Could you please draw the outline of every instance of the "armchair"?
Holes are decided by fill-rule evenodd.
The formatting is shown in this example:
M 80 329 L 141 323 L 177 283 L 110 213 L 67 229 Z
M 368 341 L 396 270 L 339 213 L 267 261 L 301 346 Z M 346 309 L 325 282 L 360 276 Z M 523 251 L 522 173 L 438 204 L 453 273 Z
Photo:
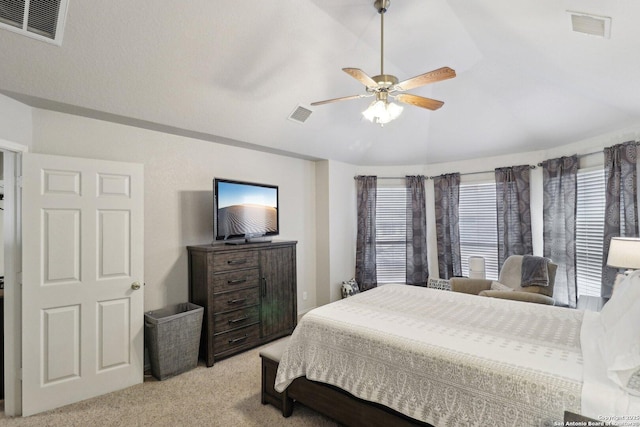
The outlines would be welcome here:
M 483 296 L 552 305 L 556 304 L 553 298 L 553 288 L 558 265 L 551 262 L 547 262 L 549 286 L 531 286 L 521 287 L 522 275 L 522 255 L 512 255 L 505 260 L 504 264 L 499 276 L 499 283 L 513 289 L 513 291 L 495 290 L 491 289 L 492 281 L 483 279 L 459 278 L 450 278 L 451 290 L 454 291 Z

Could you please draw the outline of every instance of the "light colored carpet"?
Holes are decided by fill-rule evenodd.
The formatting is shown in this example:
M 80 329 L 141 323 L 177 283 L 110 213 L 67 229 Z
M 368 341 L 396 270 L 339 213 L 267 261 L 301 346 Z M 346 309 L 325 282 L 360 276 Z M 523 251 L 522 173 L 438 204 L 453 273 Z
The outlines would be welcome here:
M 262 346 L 215 363 L 214 367 L 206 368 L 202 363 L 195 369 L 164 381 L 159 381 L 147 376 L 143 384 L 26 418 L 6 418 L 3 413 L 0 417 L 0 426 L 90 426 L 94 427 L 103 426 L 228 426 L 338 426 L 335 422 L 297 403 L 291 418 L 284 418 L 274 406 L 261 404 L 260 399 L 261 374 L 259 352 Z

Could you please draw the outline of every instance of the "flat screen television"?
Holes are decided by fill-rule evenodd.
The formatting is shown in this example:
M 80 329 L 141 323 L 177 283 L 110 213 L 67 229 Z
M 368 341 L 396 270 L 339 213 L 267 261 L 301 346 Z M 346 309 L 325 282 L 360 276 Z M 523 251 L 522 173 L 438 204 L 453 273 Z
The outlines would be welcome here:
M 216 178 L 213 183 L 214 187 L 214 234 L 215 240 L 223 240 L 235 243 L 246 241 L 267 241 L 273 236 L 279 234 L 278 186 Z

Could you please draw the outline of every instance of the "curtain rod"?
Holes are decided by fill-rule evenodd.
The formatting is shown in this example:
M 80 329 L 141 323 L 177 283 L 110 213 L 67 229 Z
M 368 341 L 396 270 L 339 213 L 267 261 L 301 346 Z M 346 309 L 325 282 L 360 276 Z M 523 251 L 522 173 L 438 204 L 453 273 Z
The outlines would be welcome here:
M 494 173 L 495 171 L 495 169 L 494 170 L 484 171 L 469 172 L 465 173 L 460 173 L 460 176 L 473 175 L 490 173 Z M 530 170 L 531 169 L 535 169 L 537 167 L 534 165 L 529 165 Z M 431 176 L 428 178 L 433 179 L 437 177 L 438 176 Z M 497 169 L 499 169 L 500 168 L 495 168 Z
M 600 151 L 594 152 L 593 152 L 582 154 L 577 155 L 578 158 L 580 158 L 592 155 L 598 154 L 602 154 L 603 152 L 603 150 Z
M 466 175 L 472 175 L 488 173 L 494 172 L 496 170 L 492 170 L 488 171 L 481 171 L 464 173 L 460 173 L 461 176 Z M 588 156 L 598 154 L 600 154 L 604 151 L 598 151 L 582 154 L 577 155 L 578 158 L 582 158 Z M 385 180 L 386 179 L 404 179 L 406 176 L 398 177 L 382 177 L 378 176 L 377 179 Z M 432 179 L 437 176 L 425 176 L 425 179 Z M 537 167 L 534 165 L 530 165 L 530 169 L 534 169 Z M 542 166 L 542 162 L 537 164 L 538 167 Z M 357 179 L 357 176 L 354 176 L 354 179 Z
M 491 170 L 489 171 L 481 171 L 464 173 L 460 173 L 461 176 L 466 175 L 471 175 L 480 174 L 491 173 L 495 172 L 495 170 Z M 377 176 L 377 179 L 383 180 L 388 179 L 405 179 L 406 177 L 407 176 L 397 177 L 389 177 Z M 437 177 L 438 176 L 424 176 L 426 180 L 427 179 L 433 179 Z M 530 169 L 534 169 L 537 167 L 534 165 L 530 165 L 529 167 Z M 354 180 L 358 178 L 358 176 L 354 176 Z
M 601 154 L 604 152 L 602 151 L 596 151 L 598 152 L 593 152 L 582 154 L 576 155 L 578 159 L 580 159 L 584 157 L 593 155 L 597 154 Z M 543 166 L 543 162 L 541 162 L 536 165 L 540 167 Z M 567 157 L 571 157 L 569 156 L 564 156 Z
M 393 179 L 405 179 L 406 177 L 407 176 L 397 177 L 388 177 L 376 176 L 376 178 L 380 180 Z M 358 178 L 358 176 L 354 176 L 354 180 Z M 424 178 L 430 178 L 428 177 L 424 176 L 426 177 Z M 361 176 L 363 176 L 362 174 Z

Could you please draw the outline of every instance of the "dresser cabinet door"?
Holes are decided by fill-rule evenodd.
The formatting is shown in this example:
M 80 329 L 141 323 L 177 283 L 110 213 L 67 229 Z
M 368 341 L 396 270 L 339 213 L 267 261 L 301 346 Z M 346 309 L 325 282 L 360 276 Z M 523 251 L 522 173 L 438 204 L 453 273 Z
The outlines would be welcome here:
M 296 291 L 295 246 L 266 249 L 260 252 L 261 280 L 261 317 L 262 337 L 267 338 L 272 335 L 290 333 L 295 328 L 297 308 Z

